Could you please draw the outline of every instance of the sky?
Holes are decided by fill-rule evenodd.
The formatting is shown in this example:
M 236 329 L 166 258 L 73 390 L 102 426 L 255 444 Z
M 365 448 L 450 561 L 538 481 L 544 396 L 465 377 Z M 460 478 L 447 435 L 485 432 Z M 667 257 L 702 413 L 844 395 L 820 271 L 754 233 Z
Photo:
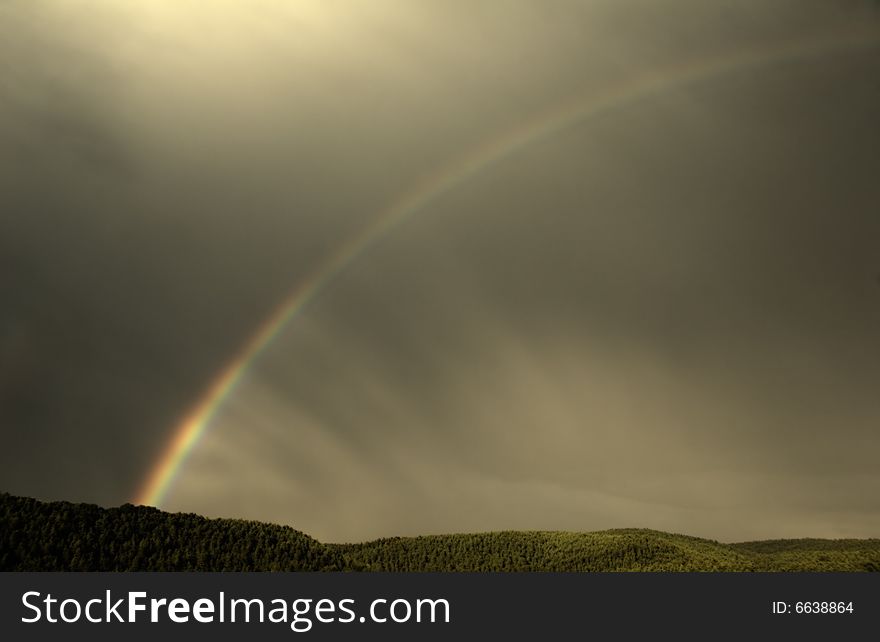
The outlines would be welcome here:
M 880 517 L 880 5 L 868 0 L 703 0 L 333 1 L 190 1 L 2 0 L 0 12 L 0 492 L 110 506 L 139 501 L 187 419 L 209 400 L 213 409 L 152 502 L 167 510 L 286 523 L 325 541 L 355 541 L 383 536 L 512 529 L 581 531 L 642 526 L 729 541 L 783 537 L 879 537 Z M 211 400 L 210 390 L 237 363 L 236 384 Z M 292 300 L 286 316 L 250 353 L 261 330 Z

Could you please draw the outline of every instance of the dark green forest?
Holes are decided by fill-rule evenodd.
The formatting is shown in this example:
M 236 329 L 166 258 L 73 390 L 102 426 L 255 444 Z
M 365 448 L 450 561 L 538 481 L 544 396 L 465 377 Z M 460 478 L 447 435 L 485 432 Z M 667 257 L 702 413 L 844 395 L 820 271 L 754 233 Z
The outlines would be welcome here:
M 794 539 L 725 544 L 706 539 L 642 529 L 625 529 L 586 533 L 505 531 L 488 533 L 386 538 L 361 544 L 324 544 L 290 527 L 235 519 L 209 519 L 194 514 L 166 513 L 154 508 L 129 505 L 106 509 L 94 505 L 63 502 L 46 503 L 0 493 L 0 571 L 592 571 L 880 571 L 880 539 L 848 540 Z
M 106 509 L 95 505 L 60 502 L 45 503 L 2 493 L 0 497 L 0 570 L 43 571 L 246 571 L 343 570 L 342 557 L 307 535 L 288 527 L 241 520 L 213 520 L 192 514 L 171 514 L 149 507 L 127 505 Z

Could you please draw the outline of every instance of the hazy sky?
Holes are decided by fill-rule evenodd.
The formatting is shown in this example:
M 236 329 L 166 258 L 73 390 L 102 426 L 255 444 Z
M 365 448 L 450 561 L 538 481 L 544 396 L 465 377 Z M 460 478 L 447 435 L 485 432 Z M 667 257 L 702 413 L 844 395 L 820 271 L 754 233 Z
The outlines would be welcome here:
M 328 542 L 389 535 L 504 529 L 583 530 L 639 526 L 729 540 L 805 536 L 880 537 L 880 6 L 868 0 L 520 0 L 218 1 L 0 0 L 0 490 L 29 496 L 116 505 L 134 498 L 184 416 L 277 305 L 318 267 L 404 195 L 438 176 L 461 175 L 336 275 L 264 351 L 220 410 L 173 484 L 162 508 L 286 523 Z M 524 131 L 542 131 L 485 166 L 464 173 L 461 162 Z M 562 127 L 539 128 L 567 105 L 583 116 Z

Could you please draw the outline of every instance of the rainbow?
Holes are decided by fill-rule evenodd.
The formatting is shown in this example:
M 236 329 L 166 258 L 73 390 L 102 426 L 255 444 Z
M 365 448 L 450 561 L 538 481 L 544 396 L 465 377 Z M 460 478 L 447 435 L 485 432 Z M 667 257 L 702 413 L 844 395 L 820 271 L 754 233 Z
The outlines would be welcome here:
M 774 45 L 758 51 L 740 51 L 726 56 L 694 61 L 659 72 L 636 75 L 609 88 L 601 95 L 582 95 L 542 113 L 493 139 L 486 141 L 434 172 L 425 176 L 374 218 L 372 222 L 321 263 L 290 294 L 257 330 L 211 384 L 198 402 L 176 428 L 170 441 L 132 501 L 137 504 L 160 506 L 167 495 L 175 479 L 226 398 L 233 392 L 247 370 L 281 332 L 326 285 L 369 249 L 434 200 L 507 157 L 535 143 L 591 118 L 661 93 L 729 73 L 769 64 L 828 54 L 846 47 L 856 48 L 877 45 L 880 41 L 875 33 L 854 33 L 848 32 L 811 40 Z

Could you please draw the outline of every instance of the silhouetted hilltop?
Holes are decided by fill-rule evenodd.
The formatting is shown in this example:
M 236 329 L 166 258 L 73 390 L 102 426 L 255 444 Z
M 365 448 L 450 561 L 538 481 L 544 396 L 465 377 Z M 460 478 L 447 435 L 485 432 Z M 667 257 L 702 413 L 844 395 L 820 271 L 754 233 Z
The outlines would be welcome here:
M 0 570 L 79 571 L 332 571 L 337 570 L 402 571 L 880 571 L 880 539 L 853 540 L 794 539 L 726 544 L 706 539 L 642 529 L 626 529 L 587 533 L 506 531 L 486 533 L 387 538 L 359 544 L 325 544 L 289 527 L 244 520 L 208 519 L 194 514 L 166 513 L 153 508 L 128 505 L 106 509 L 94 505 L 59 502 L 46 503 L 0 493 Z
M 208 519 L 194 514 L 166 513 L 154 508 L 127 504 L 117 508 L 104 509 L 95 505 L 60 502 L 45 503 L 2 493 L 0 497 L 0 570 L 66 571 L 288 571 L 343 570 L 341 556 L 310 537 L 289 527 L 242 520 Z

